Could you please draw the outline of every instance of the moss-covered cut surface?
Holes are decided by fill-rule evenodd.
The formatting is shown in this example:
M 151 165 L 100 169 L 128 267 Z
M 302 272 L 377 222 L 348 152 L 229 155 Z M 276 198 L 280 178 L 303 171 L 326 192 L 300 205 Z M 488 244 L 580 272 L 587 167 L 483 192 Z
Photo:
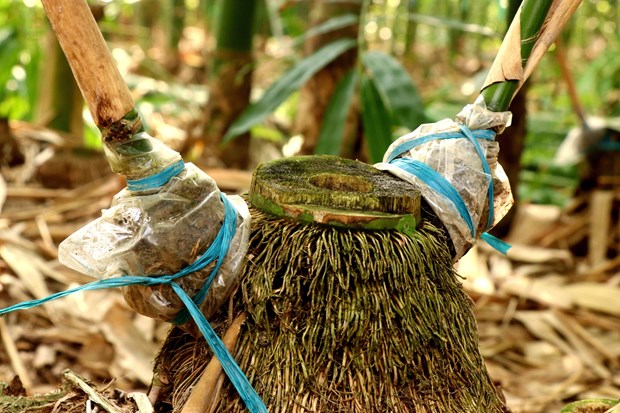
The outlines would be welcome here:
M 257 208 L 276 216 L 292 218 L 307 223 L 313 222 L 342 227 L 378 230 L 383 229 L 396 229 L 404 232 L 413 231 L 420 221 L 420 194 L 412 185 L 362 162 L 331 156 L 302 156 L 283 159 L 262 164 L 255 171 L 249 197 L 250 203 Z

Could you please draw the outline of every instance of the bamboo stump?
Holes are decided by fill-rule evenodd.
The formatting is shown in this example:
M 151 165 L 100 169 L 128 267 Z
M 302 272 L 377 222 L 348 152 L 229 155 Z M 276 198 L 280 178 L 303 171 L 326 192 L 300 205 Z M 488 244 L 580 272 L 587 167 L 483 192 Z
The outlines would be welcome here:
M 345 228 L 353 228 L 377 230 L 395 229 L 404 232 L 414 231 L 420 220 L 420 194 L 403 181 L 363 163 L 332 156 L 314 156 L 312 157 L 295 157 L 259 165 L 254 173 L 249 199 L 252 206 L 278 217 L 291 218 L 302 222 L 325 224 Z
M 471 303 L 453 270 L 451 257 L 444 234 L 420 215 L 420 196 L 409 184 L 363 163 L 328 156 L 291 158 L 260 165 L 255 172 L 249 199 L 253 218 L 248 257 L 241 283 L 228 308 L 222 308 L 210 322 L 222 334 L 232 319 L 242 312 L 248 313 L 233 355 L 271 412 L 393 412 L 442 413 L 448 412 L 497 413 L 508 411 L 488 375 L 479 352 L 477 329 Z M 196 339 L 173 328 L 156 362 L 163 398 L 179 412 L 211 355 L 203 339 Z M 204 407 L 207 412 L 246 412 L 245 408 L 231 384 L 225 381 L 216 404 Z

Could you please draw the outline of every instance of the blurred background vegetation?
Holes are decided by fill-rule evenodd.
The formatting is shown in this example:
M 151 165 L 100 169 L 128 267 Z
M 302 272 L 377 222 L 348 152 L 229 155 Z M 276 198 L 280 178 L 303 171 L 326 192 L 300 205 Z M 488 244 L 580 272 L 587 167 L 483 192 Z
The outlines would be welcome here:
M 329 153 L 376 162 L 392 139 L 424 123 L 454 116 L 465 104 L 473 102 L 497 51 L 516 1 L 502 0 L 117 0 L 91 3 L 92 10 L 152 133 L 200 164 L 252 169 L 256 162 L 284 153 Z M 0 117 L 45 126 L 77 136 L 87 148 L 99 148 L 99 136 L 80 100 L 55 43 L 41 6 L 36 0 L 0 0 Z M 575 166 L 560 167 L 550 164 L 556 150 L 569 130 L 581 123 L 572 106 L 553 46 L 529 82 L 525 108 L 528 112 L 523 154 L 518 172 L 520 197 L 523 201 L 564 205 L 572 195 L 579 175 Z M 620 13 L 617 0 L 585 0 L 562 35 L 562 44 L 584 113 L 607 118 L 620 117 Z

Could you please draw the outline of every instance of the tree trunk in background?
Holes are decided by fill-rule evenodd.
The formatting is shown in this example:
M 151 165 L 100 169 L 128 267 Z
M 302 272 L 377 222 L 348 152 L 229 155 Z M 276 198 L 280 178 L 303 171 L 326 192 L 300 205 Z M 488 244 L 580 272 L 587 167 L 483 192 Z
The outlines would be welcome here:
M 7 167 L 11 167 L 23 164 L 25 161 L 25 157 L 21 150 L 19 144 L 11 131 L 8 118 L 0 116 L 0 168 Z
M 170 12 L 168 22 L 168 34 L 167 38 L 168 42 L 168 53 L 166 65 L 172 73 L 176 73 L 180 66 L 179 43 L 182 40 L 185 24 L 186 11 L 185 6 L 185 0 L 170 0 Z
M 414 14 L 418 12 L 419 4 L 419 0 L 408 0 L 407 7 L 407 14 L 406 30 L 404 52 L 405 56 L 415 56 L 415 44 L 416 40 L 417 28 L 418 24 L 414 21 L 409 18 L 409 15 Z
M 82 114 L 84 105 L 82 96 L 67 61 L 53 32 L 49 30 L 46 37 L 45 63 L 42 67 L 40 75 L 39 92 L 36 110 L 36 123 L 63 132 L 67 132 L 80 139 L 83 137 L 84 124 Z
M 464 43 L 467 37 L 463 31 L 458 29 L 449 29 L 449 51 L 450 59 L 454 62 L 456 57 L 463 54 L 463 49 Z M 469 20 L 471 6 L 468 0 L 459 0 L 458 13 L 455 17 L 449 17 L 464 23 L 470 23 Z
M 295 121 L 295 130 L 304 136 L 304 142 L 301 150 L 302 154 L 313 154 L 316 146 L 322 121 L 333 93 L 338 83 L 348 71 L 356 66 L 358 55 L 357 49 L 353 48 L 341 55 L 310 79 L 301 90 L 300 94 L 298 115 Z M 362 1 L 341 1 L 317 0 L 311 12 L 311 27 L 318 25 L 331 18 L 346 14 L 352 14 L 361 15 Z M 307 55 L 338 39 L 345 38 L 352 38 L 357 39 L 359 24 L 309 38 L 305 45 L 305 51 Z M 341 157 L 353 157 L 359 149 L 357 142 L 358 132 L 358 119 L 356 105 L 352 103 L 345 128 Z
M 527 132 L 526 124 L 527 120 L 526 100 L 528 84 L 527 81 L 521 88 L 513 100 L 509 109 L 513 114 L 511 126 L 505 130 L 505 132 L 496 138 L 500 145 L 499 162 L 503 167 L 510 181 L 515 202 L 515 204 L 509 212 L 492 231 L 494 235 L 502 237 L 508 234 L 511 224 L 519 206 L 519 176 L 521 168 L 521 157 Z M 522 0 L 512 0 L 508 2 L 507 15 L 507 27 L 509 26 L 520 5 Z
M 250 98 L 253 60 L 252 51 L 255 15 L 258 5 L 258 0 L 220 0 L 217 16 L 216 48 L 210 57 L 209 92 L 209 99 L 205 112 L 205 120 L 204 137 L 205 149 L 203 153 L 203 159 L 208 159 L 214 156 L 220 159 L 226 166 L 244 169 L 249 166 L 250 142 L 250 133 L 239 136 L 224 146 L 220 146 L 221 139 L 230 125 L 248 105 Z
M 159 0 L 141 0 L 136 5 L 136 15 L 143 34 L 138 37 L 139 42 L 144 51 L 148 51 L 153 45 L 153 35 L 154 37 L 153 29 L 157 24 L 158 19 L 162 12 L 162 7 Z

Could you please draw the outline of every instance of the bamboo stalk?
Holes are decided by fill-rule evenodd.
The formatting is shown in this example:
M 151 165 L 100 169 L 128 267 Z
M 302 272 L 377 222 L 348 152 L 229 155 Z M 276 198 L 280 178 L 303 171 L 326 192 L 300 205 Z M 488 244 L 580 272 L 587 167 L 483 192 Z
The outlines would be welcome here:
M 522 3 L 511 24 L 483 87 L 482 94 L 485 99 L 488 108 L 493 111 L 502 111 L 507 110 L 523 76 L 523 69 L 542 27 L 553 0 L 527 0 Z
M 149 139 L 133 139 L 137 133 L 144 131 L 142 120 L 137 111 L 131 94 L 115 63 L 111 53 L 85 0 L 42 0 L 44 9 L 66 57 L 86 103 L 98 128 L 102 134 L 102 139 L 111 153 L 138 154 L 147 154 L 153 149 Z M 143 177 L 142 171 L 135 171 L 126 168 L 118 161 L 108 155 L 108 160 L 113 171 L 121 173 L 132 179 Z M 121 144 L 128 144 L 124 148 Z
M 545 28 L 541 33 L 535 46 L 531 53 L 528 63 L 525 67 L 524 72 L 524 76 L 520 85 L 529 77 L 546 51 L 555 40 L 572 15 L 581 4 L 582 0 L 555 0 L 552 6 L 548 21 Z
M 564 80 L 566 84 L 568 93 L 571 103 L 574 112 L 581 122 L 582 127 L 587 128 L 587 122 L 585 116 L 585 112 L 581 104 L 572 74 L 568 64 L 564 43 L 558 40 L 556 43 L 556 58 Z
M 42 0 L 43 6 L 65 54 L 95 122 L 99 128 L 106 128 L 117 122 L 134 109 L 134 102 L 132 96 L 115 64 L 112 56 L 89 8 L 85 1 L 65 0 Z
M 496 58 L 484 83 L 481 93 L 485 100 L 488 109 L 494 111 L 503 111 L 507 110 L 514 96 L 532 72 L 548 48 L 555 39 L 572 14 L 580 4 L 582 0 L 526 0 L 522 4 L 513 21 L 507 33 Z

